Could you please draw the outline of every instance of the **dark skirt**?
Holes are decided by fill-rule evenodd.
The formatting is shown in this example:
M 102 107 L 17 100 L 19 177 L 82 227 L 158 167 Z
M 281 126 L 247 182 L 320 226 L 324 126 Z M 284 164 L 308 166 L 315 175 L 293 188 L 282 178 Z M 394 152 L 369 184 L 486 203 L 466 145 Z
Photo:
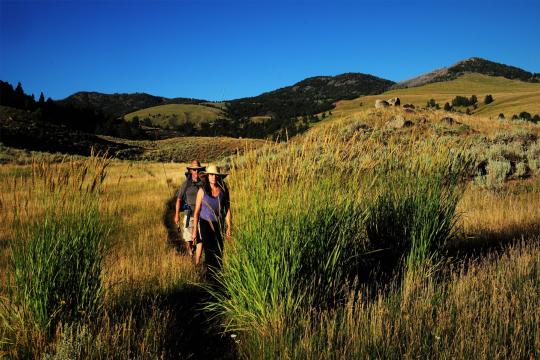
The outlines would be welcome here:
M 199 222 L 199 229 L 205 255 L 205 262 L 211 274 L 220 270 L 223 246 L 223 233 L 219 222 L 213 222 L 205 220 L 201 218 Z

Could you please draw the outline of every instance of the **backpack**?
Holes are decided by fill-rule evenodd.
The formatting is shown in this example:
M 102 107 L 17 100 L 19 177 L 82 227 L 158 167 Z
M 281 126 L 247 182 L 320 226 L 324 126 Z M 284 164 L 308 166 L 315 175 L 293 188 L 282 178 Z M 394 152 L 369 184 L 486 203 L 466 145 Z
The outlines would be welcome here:
M 181 199 L 181 206 L 180 211 L 190 211 L 191 209 L 189 205 L 187 203 L 187 198 L 185 190 L 182 194 Z

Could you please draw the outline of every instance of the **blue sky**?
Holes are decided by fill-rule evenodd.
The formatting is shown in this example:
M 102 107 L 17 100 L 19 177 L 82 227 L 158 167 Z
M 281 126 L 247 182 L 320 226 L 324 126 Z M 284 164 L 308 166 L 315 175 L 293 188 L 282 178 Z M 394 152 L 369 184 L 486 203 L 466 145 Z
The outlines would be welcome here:
M 164 1 L 120 0 L 116 1 L 0 0 L 0 79 L 15 84 L 20 80 L 26 92 L 38 95 L 40 91 L 57 100 L 78 91 L 121 92 L 143 92 L 168 97 L 189 97 L 213 100 L 230 99 L 254 95 L 292 84 L 307 77 L 321 75 L 335 75 L 346 72 L 366 73 L 396 81 L 402 80 L 451 64 L 468 57 L 478 56 L 540 73 L 540 1 L 326 1 L 291 0 L 287 1 L 230 1 L 220 0 Z

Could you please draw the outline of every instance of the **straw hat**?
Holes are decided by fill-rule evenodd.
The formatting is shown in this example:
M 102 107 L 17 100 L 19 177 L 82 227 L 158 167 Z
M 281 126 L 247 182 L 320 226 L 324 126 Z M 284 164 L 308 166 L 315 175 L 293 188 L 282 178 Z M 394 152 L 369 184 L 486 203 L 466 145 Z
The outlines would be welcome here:
M 223 173 L 221 172 L 221 168 L 215 165 L 209 165 L 206 169 L 206 171 L 204 171 L 199 175 L 204 176 L 206 176 L 210 174 L 212 174 L 220 176 L 223 178 L 224 178 L 228 175 L 227 173 Z
M 189 170 L 194 169 L 199 170 L 203 170 L 206 168 L 203 166 L 201 166 L 200 162 L 196 160 L 193 160 L 190 165 L 187 166 L 188 171 Z

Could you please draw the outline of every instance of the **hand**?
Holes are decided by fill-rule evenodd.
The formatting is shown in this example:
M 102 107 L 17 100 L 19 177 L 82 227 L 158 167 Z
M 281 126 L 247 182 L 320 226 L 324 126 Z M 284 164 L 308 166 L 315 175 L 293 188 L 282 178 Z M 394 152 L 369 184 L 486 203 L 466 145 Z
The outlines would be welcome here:
M 178 224 L 180 220 L 179 219 L 179 215 L 177 212 L 175 215 L 174 222 L 175 220 L 175 224 L 179 225 Z
M 195 243 L 197 239 L 197 232 L 195 228 L 194 231 L 192 233 L 192 240 L 194 244 L 195 244 Z
M 226 236 L 227 240 L 230 240 L 231 235 L 231 231 L 230 228 L 227 228 L 226 232 Z

